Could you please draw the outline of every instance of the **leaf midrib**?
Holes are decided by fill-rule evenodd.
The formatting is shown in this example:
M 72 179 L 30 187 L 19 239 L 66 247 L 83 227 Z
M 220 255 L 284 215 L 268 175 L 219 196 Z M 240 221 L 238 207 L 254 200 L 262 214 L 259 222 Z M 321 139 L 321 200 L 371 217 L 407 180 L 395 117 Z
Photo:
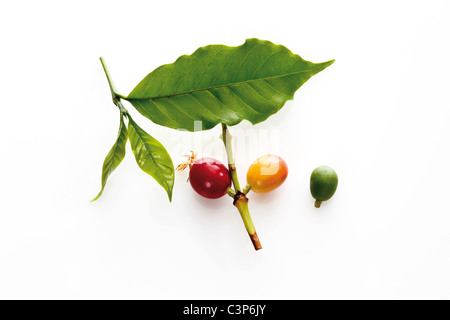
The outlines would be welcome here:
M 332 63 L 333 60 L 321 64 L 319 67 L 303 70 L 286 74 L 274 76 L 248 80 L 244 81 L 230 83 L 219 85 L 202 88 L 196 89 L 191 90 L 183 92 L 150 97 L 140 98 L 136 98 L 122 97 L 123 99 L 128 100 L 151 100 L 155 99 L 166 98 L 183 95 L 189 94 L 202 91 L 208 91 L 214 89 L 226 87 L 254 82 L 254 81 L 267 80 L 285 77 L 302 73 L 314 71 L 321 68 L 325 66 L 325 67 Z

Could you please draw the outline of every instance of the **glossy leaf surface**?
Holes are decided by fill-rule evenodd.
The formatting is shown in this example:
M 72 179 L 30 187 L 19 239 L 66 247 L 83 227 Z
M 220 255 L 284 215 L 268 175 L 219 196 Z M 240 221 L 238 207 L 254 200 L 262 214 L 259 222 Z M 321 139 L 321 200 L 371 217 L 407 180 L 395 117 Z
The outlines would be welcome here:
M 121 113 L 119 132 L 115 143 L 107 155 L 104 161 L 102 171 L 102 178 L 101 189 L 99 193 L 92 201 L 96 200 L 101 196 L 103 192 L 108 178 L 111 174 L 118 166 L 121 163 L 125 156 L 125 152 L 126 144 L 128 137 L 127 127 L 126 126 L 122 115 Z
M 136 159 L 138 166 L 145 172 L 153 177 L 166 191 L 171 202 L 174 182 L 174 167 L 170 156 L 167 151 L 161 143 L 147 133 L 136 124 L 130 116 L 128 116 L 129 120 L 128 131 L 131 147 Z
M 243 120 L 247 120 L 254 124 L 261 122 L 281 109 L 287 100 L 293 99 L 295 91 L 312 76 L 332 64 L 334 60 L 317 64 L 304 60 L 283 46 L 256 39 L 249 39 L 243 45 L 235 47 L 220 45 L 211 45 L 197 49 L 192 55 L 182 55 L 174 63 L 161 66 L 146 76 L 131 92 L 126 99 L 143 115 L 157 124 L 172 128 L 194 131 L 194 121 L 201 121 L 203 130 L 212 128 L 220 122 L 230 126 L 236 125 Z

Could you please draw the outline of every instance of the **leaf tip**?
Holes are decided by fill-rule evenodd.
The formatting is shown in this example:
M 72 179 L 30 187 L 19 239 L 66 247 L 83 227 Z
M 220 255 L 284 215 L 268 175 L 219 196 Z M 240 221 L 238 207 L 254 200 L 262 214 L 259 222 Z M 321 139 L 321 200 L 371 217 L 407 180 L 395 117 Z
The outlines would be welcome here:
M 104 190 L 104 185 L 102 185 L 102 187 L 100 191 L 97 195 L 96 197 L 91 200 L 90 201 L 90 202 L 94 202 L 99 199 L 102 195 Z
M 322 71 L 334 63 L 336 61 L 333 59 L 328 61 L 320 63 L 315 63 L 312 71 L 311 75 L 314 75 Z
M 173 187 L 171 188 L 166 190 L 167 192 L 167 193 L 169 200 L 170 204 L 172 201 L 172 195 Z
M 320 64 L 324 67 L 322 68 L 325 68 L 331 65 L 335 62 L 335 59 L 334 59 L 327 61 Z
M 94 202 L 99 199 L 102 194 L 102 190 L 96 197 L 89 201 L 92 202 L 90 203 Z

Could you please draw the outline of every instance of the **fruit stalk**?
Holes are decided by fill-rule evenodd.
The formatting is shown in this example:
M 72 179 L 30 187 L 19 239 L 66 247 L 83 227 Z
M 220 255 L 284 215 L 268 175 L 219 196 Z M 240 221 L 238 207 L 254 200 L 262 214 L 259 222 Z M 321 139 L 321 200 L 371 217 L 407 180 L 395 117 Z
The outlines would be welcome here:
M 246 229 L 249 235 L 255 250 L 263 249 L 262 247 L 250 215 L 248 207 L 248 199 L 244 193 L 240 189 L 234 158 L 232 150 L 231 141 L 232 136 L 231 136 L 226 125 L 222 123 L 222 139 L 226 150 L 229 170 L 231 179 L 235 190 L 234 200 L 233 204 L 238 210 L 244 223 Z

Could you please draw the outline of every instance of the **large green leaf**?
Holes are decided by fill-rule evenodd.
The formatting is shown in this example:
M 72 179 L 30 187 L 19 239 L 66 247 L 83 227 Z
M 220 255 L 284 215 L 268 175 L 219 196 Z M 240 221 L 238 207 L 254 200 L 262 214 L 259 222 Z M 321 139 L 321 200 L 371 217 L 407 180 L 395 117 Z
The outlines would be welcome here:
M 162 144 L 147 133 L 137 125 L 128 114 L 129 123 L 128 126 L 128 132 L 131 146 L 138 165 L 142 170 L 152 176 L 166 191 L 171 202 L 174 182 L 174 167 L 170 156 Z
M 101 189 L 99 193 L 92 201 L 97 200 L 102 194 L 106 184 L 108 178 L 111 174 L 118 166 L 121 163 L 125 156 L 125 152 L 126 144 L 128 137 L 127 129 L 123 119 L 123 115 L 121 113 L 120 119 L 120 123 L 119 132 L 115 143 L 107 155 L 104 161 L 102 171 L 102 178 Z
M 201 121 L 204 130 L 212 128 L 219 123 L 224 123 L 230 126 L 235 125 L 245 119 L 255 124 L 263 121 L 280 109 L 286 101 L 292 99 L 296 90 L 312 76 L 332 64 L 334 60 L 318 64 L 306 61 L 283 46 L 256 39 L 249 39 L 242 46 L 232 47 L 221 45 L 212 45 L 200 48 L 191 55 L 180 56 L 174 63 L 161 66 L 146 76 L 131 92 L 126 99 L 143 115 L 158 124 L 172 128 L 194 131 L 194 121 Z

